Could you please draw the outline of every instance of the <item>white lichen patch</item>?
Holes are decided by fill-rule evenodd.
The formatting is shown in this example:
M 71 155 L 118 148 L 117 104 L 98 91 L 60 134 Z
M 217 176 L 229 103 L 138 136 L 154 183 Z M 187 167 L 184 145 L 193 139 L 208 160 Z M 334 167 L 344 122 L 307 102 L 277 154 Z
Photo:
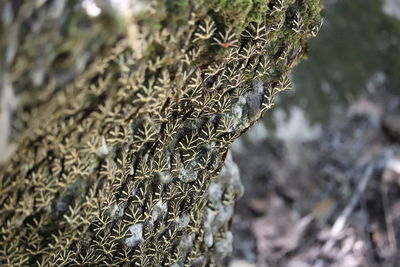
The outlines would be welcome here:
M 171 179 L 171 175 L 170 177 L 169 173 L 165 172 L 160 172 L 158 178 L 159 176 L 160 181 L 164 184 L 168 183 Z
M 238 129 L 239 125 L 240 125 L 244 126 L 248 124 L 246 115 L 245 117 L 244 114 L 244 110 L 247 100 L 245 96 L 241 96 L 238 100 L 232 107 L 232 112 L 227 115 L 228 119 L 233 119 L 232 125 L 230 130 L 229 128 L 229 132 L 232 132 Z
M 228 153 L 224 167 L 216 180 L 211 183 L 208 192 L 208 200 L 211 207 L 206 209 L 206 213 L 204 225 L 205 232 L 204 235 L 204 243 L 209 247 L 213 247 L 220 248 L 221 245 L 221 251 L 217 253 L 224 257 L 225 255 L 222 251 L 231 251 L 232 243 L 232 237 L 228 234 L 221 239 L 219 232 L 223 226 L 227 224 L 232 218 L 234 210 L 234 204 L 227 204 L 227 202 L 222 200 L 227 192 L 233 192 L 233 197 L 237 198 L 237 197 L 242 195 L 243 191 L 243 187 L 240 181 L 239 169 L 232 159 L 231 153 Z
M 181 216 L 177 217 L 176 221 L 179 228 L 180 227 L 184 227 L 188 225 L 190 221 L 190 217 L 189 214 L 185 213 L 184 212 Z
M 256 94 L 260 96 L 260 101 L 261 99 L 261 98 L 264 93 L 264 85 L 262 81 L 260 80 L 256 80 L 254 81 L 253 82 L 253 90 L 254 90 Z
M 215 245 L 216 249 L 216 253 L 222 258 L 224 258 L 230 254 L 232 253 L 233 245 L 233 235 L 231 231 L 227 231 L 222 239 L 218 240 Z
M 178 250 L 182 252 L 183 258 L 187 257 L 186 256 L 193 247 L 195 240 L 195 235 L 196 234 L 192 233 L 188 235 L 183 235 L 180 239 L 178 246 Z M 180 261 L 176 262 L 170 266 L 180 267 L 185 265 L 181 259 Z
M 249 91 L 245 96 L 247 100 L 248 116 L 251 120 L 257 119 L 261 114 L 261 110 L 263 98 L 264 98 L 265 90 L 264 84 L 262 81 L 258 80 L 254 80 L 252 83 L 252 89 L 254 90 Z
M 167 203 L 165 202 L 163 203 L 160 199 L 155 205 L 152 210 L 152 213 L 150 222 L 153 223 L 163 214 L 165 214 L 167 211 Z
M 195 160 L 189 163 L 189 164 L 186 168 L 182 168 L 181 173 L 180 171 L 179 179 L 183 182 L 189 182 L 194 181 L 197 177 L 198 172 L 196 169 L 197 161 Z
M 179 244 L 179 247 L 184 250 L 188 250 L 189 249 L 193 246 L 194 234 L 190 234 L 192 235 L 186 235 L 182 236 Z
M 214 227 L 217 228 L 213 230 L 218 230 L 219 226 L 221 226 L 226 223 L 232 218 L 234 211 L 234 205 L 232 204 L 233 205 L 225 206 L 221 207 L 214 221 Z
M 244 192 L 244 188 L 242 183 L 241 182 L 240 178 L 240 174 L 238 165 L 234 162 L 232 157 L 232 153 L 229 151 L 225 160 L 225 162 L 224 166 L 221 171 L 219 176 L 222 181 L 223 184 L 232 187 L 237 197 L 241 197 L 242 196 Z
M 213 239 L 213 235 L 211 231 L 211 230 L 206 228 L 205 230 L 204 239 L 204 243 L 209 247 L 211 247 L 212 246 L 214 242 Z
M 215 181 L 211 183 L 208 191 L 209 199 L 212 203 L 216 205 L 216 204 L 220 202 L 223 194 L 223 189 L 221 184 Z
M 109 150 L 107 146 L 106 141 L 103 135 L 101 139 L 102 141 L 101 140 L 101 145 L 97 150 L 97 154 L 99 157 L 103 157 L 107 155 L 108 153 L 109 155 Z
M 124 207 L 121 205 L 120 207 L 118 204 L 114 204 L 110 210 L 110 217 L 115 219 L 118 218 L 122 217 L 124 213 Z
M 133 248 L 140 242 L 143 240 L 143 225 L 141 222 L 140 224 L 136 224 L 129 227 L 129 231 L 130 231 L 131 235 L 130 237 L 125 239 L 125 244 L 130 247 Z
M 213 230 L 214 226 L 213 222 L 214 222 L 216 215 L 217 217 L 217 212 L 213 210 L 208 208 L 206 214 L 206 219 L 204 225 L 205 228 L 204 241 L 207 246 L 210 247 L 212 246 L 214 242 L 214 238 L 213 235 L 214 231 Z
M 253 121 L 253 119 L 261 115 L 261 109 L 262 101 L 265 89 L 262 81 L 255 80 L 252 84 L 252 90 L 240 96 L 236 103 L 233 104 L 231 112 L 225 115 L 230 119 L 232 119 L 233 122 L 228 132 L 233 132 L 241 129 L 245 129 L 250 126 L 250 121 Z

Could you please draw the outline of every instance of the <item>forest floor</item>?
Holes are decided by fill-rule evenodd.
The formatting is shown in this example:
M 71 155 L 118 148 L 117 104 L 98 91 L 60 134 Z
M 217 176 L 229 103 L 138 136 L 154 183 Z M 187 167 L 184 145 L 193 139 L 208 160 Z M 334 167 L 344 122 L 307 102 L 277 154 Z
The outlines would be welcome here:
M 323 127 L 318 137 L 308 141 L 282 141 L 266 139 L 262 145 L 244 141 L 240 146 L 246 149 L 233 149 L 234 159 L 239 166 L 245 193 L 238 203 L 233 221 L 234 251 L 229 267 L 271 266 L 296 267 L 317 266 L 315 267 L 336 266 L 354 267 L 359 266 L 400 266 L 400 95 L 381 93 L 362 97 L 350 104 L 347 108 L 336 111 L 329 125 Z

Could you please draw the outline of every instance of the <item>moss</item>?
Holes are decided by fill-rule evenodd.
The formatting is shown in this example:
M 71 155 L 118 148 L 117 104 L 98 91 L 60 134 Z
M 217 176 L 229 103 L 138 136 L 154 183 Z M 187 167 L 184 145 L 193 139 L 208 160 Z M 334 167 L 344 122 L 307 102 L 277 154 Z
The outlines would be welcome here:
M 202 0 L 202 3 L 206 6 L 222 14 L 226 18 L 226 22 L 230 24 L 235 27 L 239 31 L 243 30 L 250 22 L 259 22 L 267 10 L 269 1 L 271 0 L 209 0 Z
M 223 17 L 224 24 L 231 25 L 237 32 L 241 32 L 250 22 L 260 22 L 263 16 L 268 9 L 269 0 L 200 0 L 198 5 L 204 7 L 204 13 L 211 11 L 219 16 Z M 145 12 L 142 16 L 137 14 L 136 18 L 142 25 L 151 25 L 158 28 L 165 26 L 171 29 L 176 29 L 181 25 L 187 23 L 192 6 L 189 0 L 166 0 L 165 5 L 158 5 L 158 9 L 153 16 L 149 17 Z M 197 13 L 202 13 L 198 11 Z M 312 1 L 314 2 L 319 0 Z
M 165 21 L 164 22 L 165 25 L 174 28 L 172 29 L 177 29 L 181 24 L 187 23 L 188 17 L 190 13 L 190 1 L 188 0 L 167 0 L 166 2 L 166 6 L 167 16 Z
M 304 9 L 302 9 L 302 13 L 303 19 L 305 24 L 309 24 L 315 21 L 317 17 L 318 19 L 319 17 L 321 12 L 322 6 L 319 0 L 307 0 L 305 6 L 306 4 L 306 8 Z
M 269 0 L 254 0 L 252 10 L 250 11 L 248 20 L 251 21 L 255 21 L 259 22 L 260 21 L 263 14 L 267 11 L 268 7 Z

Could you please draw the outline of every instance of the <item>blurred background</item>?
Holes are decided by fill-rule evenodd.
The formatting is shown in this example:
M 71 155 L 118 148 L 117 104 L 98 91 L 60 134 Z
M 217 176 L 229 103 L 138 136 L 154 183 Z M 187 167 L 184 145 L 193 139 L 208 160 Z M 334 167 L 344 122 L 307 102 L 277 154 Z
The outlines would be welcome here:
M 239 168 L 245 192 L 238 204 L 233 222 L 234 240 L 234 254 L 230 262 L 231 267 L 274 266 L 305 267 L 310 266 L 400 266 L 400 40 L 400 0 L 324 0 L 324 24 L 318 36 L 309 43 L 309 58 L 298 66 L 292 77 L 294 90 L 279 95 L 276 107 L 267 114 L 264 120 L 256 125 L 233 145 L 233 157 Z

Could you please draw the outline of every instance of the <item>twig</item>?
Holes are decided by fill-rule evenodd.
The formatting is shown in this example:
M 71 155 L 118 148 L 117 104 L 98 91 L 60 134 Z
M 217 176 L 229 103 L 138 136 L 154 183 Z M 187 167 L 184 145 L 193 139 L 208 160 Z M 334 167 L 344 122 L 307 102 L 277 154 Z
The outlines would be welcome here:
M 381 193 L 382 199 L 383 209 L 385 216 L 385 221 L 389 245 L 391 252 L 392 253 L 396 253 L 398 250 L 394 226 L 393 223 L 393 219 L 390 213 L 389 206 L 388 191 L 387 184 L 383 184 L 381 187 Z
M 374 168 L 375 168 L 374 164 L 369 164 L 366 169 L 360 183 L 359 184 L 350 201 L 335 222 L 330 232 L 330 237 L 323 247 L 321 252 L 325 253 L 329 252 L 335 244 L 337 235 L 342 231 L 349 217 L 353 211 L 355 207 L 359 201 L 363 193 L 366 189 L 369 182 L 372 176 Z

